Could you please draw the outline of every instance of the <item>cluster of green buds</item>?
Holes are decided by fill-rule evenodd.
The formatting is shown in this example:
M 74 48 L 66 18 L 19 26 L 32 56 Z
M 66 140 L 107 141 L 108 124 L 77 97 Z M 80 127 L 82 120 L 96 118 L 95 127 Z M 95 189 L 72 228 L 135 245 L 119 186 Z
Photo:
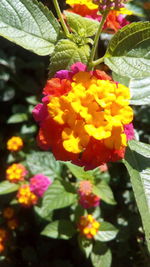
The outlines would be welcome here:
M 128 2 L 128 0 L 93 0 L 93 3 L 99 5 L 99 10 L 103 12 L 107 10 L 119 10 L 119 9 L 124 7 L 124 4 Z

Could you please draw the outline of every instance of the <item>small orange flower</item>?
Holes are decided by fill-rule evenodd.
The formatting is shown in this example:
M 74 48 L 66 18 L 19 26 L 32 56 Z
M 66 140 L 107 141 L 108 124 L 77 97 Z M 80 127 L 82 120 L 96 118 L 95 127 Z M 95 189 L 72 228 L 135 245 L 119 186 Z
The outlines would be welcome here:
M 5 229 L 1 228 L 0 229 L 0 243 L 5 241 L 7 238 L 7 233 Z
M 23 146 L 23 140 L 19 137 L 14 136 L 10 138 L 7 142 L 7 149 L 10 151 L 16 151 L 14 152 L 21 150 Z
M 107 172 L 108 171 L 108 167 L 106 163 L 105 163 L 101 165 L 100 164 L 99 168 L 101 172 Z
M 11 219 L 14 215 L 14 209 L 12 207 L 8 207 L 4 209 L 3 212 L 3 217 L 6 219 Z
M 149 10 L 150 10 L 150 2 L 147 2 L 143 3 L 143 5 L 144 9 Z
M 21 164 L 19 164 L 15 163 L 11 165 L 7 168 L 6 173 L 6 178 L 9 182 L 16 183 L 17 183 L 24 180 L 25 175 L 26 177 L 27 172 L 26 168 Z
M 14 230 L 18 227 L 19 223 L 18 225 L 18 220 L 16 218 L 12 218 L 14 219 L 8 220 L 7 224 L 9 229 Z
M 5 242 L 7 239 L 7 235 L 8 235 L 6 230 L 2 228 L 0 228 L 0 253 L 2 253 L 5 249 Z
M 91 181 L 87 180 L 82 180 L 84 181 L 80 181 L 79 184 L 79 192 L 80 194 L 89 195 L 91 192 L 92 194 L 92 189 L 93 185 L 92 185 Z
M 31 192 L 30 187 L 28 184 L 23 184 L 25 185 L 22 185 L 19 189 L 17 194 L 18 202 L 24 206 L 28 207 L 32 206 L 36 204 L 38 200 L 38 198 L 35 194 Z
M 0 243 L 0 253 L 2 253 L 5 249 L 5 247 L 3 243 Z
M 100 223 L 94 219 L 92 215 L 89 214 L 85 216 L 81 216 L 80 219 L 78 226 L 78 227 L 80 234 L 84 236 L 88 239 L 92 239 L 97 233 L 99 229 L 100 225 Z

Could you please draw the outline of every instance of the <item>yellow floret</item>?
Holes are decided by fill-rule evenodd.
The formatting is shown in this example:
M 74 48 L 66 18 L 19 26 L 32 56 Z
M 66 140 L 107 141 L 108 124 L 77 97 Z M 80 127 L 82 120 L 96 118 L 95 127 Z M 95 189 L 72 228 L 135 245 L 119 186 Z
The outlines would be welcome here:
M 66 3 L 70 5 L 70 6 L 77 5 L 77 4 L 80 5 L 86 5 L 89 9 L 93 10 L 98 8 L 98 6 L 91 1 L 93 0 L 66 0 Z
M 26 171 L 25 167 L 21 164 L 20 164 L 15 163 L 11 165 L 7 168 L 6 173 L 6 177 L 8 181 L 9 179 L 9 182 L 13 182 L 16 183 L 20 181 L 24 180 L 24 178 L 27 172 Z
M 38 198 L 35 194 L 30 191 L 30 189 L 29 185 L 23 185 L 23 186 L 19 188 L 18 195 L 17 193 L 18 201 L 19 203 L 24 205 L 27 206 L 31 206 L 37 203 L 38 199 Z
M 79 223 L 79 227 L 78 225 L 81 234 L 85 236 L 87 238 L 93 238 L 97 233 L 99 229 L 100 225 L 100 223 L 94 219 L 94 218 L 91 214 L 87 214 L 89 215 L 83 216 L 81 217 Z
M 20 137 L 16 137 L 14 136 L 8 140 L 7 143 L 7 149 L 11 151 L 19 151 L 23 146 L 23 141 Z

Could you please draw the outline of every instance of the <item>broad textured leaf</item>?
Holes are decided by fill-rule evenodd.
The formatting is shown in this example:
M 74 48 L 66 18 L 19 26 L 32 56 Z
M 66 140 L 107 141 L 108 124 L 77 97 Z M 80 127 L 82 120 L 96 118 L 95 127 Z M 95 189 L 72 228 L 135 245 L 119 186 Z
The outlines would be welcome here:
M 91 254 L 91 260 L 94 267 L 110 267 L 111 265 L 112 258 L 111 251 L 111 250 L 107 248 L 107 247 L 104 243 L 98 242 L 96 242 L 92 253 Z
M 34 52 L 37 54 L 42 56 L 51 54 L 53 52 L 55 43 L 57 42 L 59 31 L 59 25 L 51 12 L 41 3 L 35 0 L 0 0 L 0 35 L 17 44 L 24 48 Z
M 33 153 L 27 156 L 27 166 L 29 170 L 33 175 L 41 173 L 51 178 L 51 180 L 52 180 L 57 177 L 60 177 L 61 170 L 61 166 L 60 162 L 55 160 L 54 156 L 49 152 L 33 152 Z
M 75 43 L 69 40 L 63 39 L 57 43 L 57 44 L 51 58 L 51 62 L 49 68 L 50 72 L 50 76 L 52 76 L 56 71 L 64 69 L 69 69 L 69 67 L 73 64 L 77 62 L 81 62 L 85 64 L 87 64 L 89 57 L 90 52 L 90 48 L 89 45 L 86 44 L 86 45 L 79 46 Z
M 86 18 L 71 12 L 65 12 L 65 14 L 67 22 L 73 31 L 79 35 L 79 36 L 84 37 L 88 37 L 92 36 L 97 32 L 99 24 L 99 22 L 95 20 Z
M 57 181 L 53 183 L 46 192 L 42 200 L 41 209 L 40 207 L 39 215 L 40 213 L 42 217 L 47 217 L 50 213 L 51 211 L 69 206 L 74 203 L 76 202 L 76 198 L 77 198 L 76 194 L 66 191 L 65 187 L 59 182 Z
M 131 78 L 129 85 L 129 86 L 131 93 L 131 102 L 130 100 L 131 105 L 150 105 L 150 77 L 146 77 L 142 79 L 132 80 Z
M 118 232 L 118 230 L 111 224 L 107 222 L 100 222 L 100 227 L 98 232 L 95 237 L 95 241 L 96 240 L 100 241 L 105 242 L 113 240 L 116 236 Z
M 11 183 L 7 181 L 4 181 L 0 183 L 0 195 L 2 195 L 14 192 L 18 190 L 19 186 L 18 184 Z
M 110 187 L 107 183 L 106 181 L 101 181 L 99 184 L 95 185 L 93 189 L 93 193 L 94 193 L 100 197 L 100 199 L 101 199 L 107 203 L 113 205 L 117 204 L 116 203 L 116 202 L 114 198 L 113 193 Z
M 133 79 L 125 77 L 118 75 L 115 73 L 113 73 L 113 76 L 114 80 L 119 82 L 129 87 L 130 89 L 131 94 L 131 98 L 130 103 L 133 105 L 149 105 L 150 103 L 150 77 L 146 77 L 142 79 Z
M 91 253 L 93 248 L 93 244 L 92 240 L 84 238 L 84 237 L 79 235 L 78 237 L 78 241 L 80 249 L 84 252 L 82 253 L 85 253 L 86 258 L 90 258 L 89 257 Z
M 105 64 L 109 66 L 111 70 L 122 76 L 130 77 L 137 79 L 150 76 L 150 53 L 149 49 L 150 45 L 150 22 L 136 22 L 128 25 L 124 27 L 116 33 L 110 42 L 105 56 Z
M 55 221 L 47 225 L 41 233 L 42 235 L 53 238 L 62 239 L 66 239 L 66 240 L 71 238 L 76 232 L 76 230 L 71 222 L 67 220 L 58 220 L 60 221 Z
M 130 175 L 130 177 L 133 189 L 137 203 L 141 216 L 148 246 L 149 252 L 150 250 L 150 145 L 145 144 L 134 140 L 133 140 L 129 142 L 129 147 L 127 148 L 124 163 L 126 166 Z

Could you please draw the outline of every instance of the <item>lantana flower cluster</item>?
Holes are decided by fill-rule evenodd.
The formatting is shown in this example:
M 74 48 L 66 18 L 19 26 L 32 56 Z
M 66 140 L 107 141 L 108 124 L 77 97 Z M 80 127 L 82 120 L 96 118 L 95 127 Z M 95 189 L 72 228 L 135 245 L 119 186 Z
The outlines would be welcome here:
M 50 179 L 42 174 L 37 174 L 30 179 L 29 184 L 25 184 L 21 185 L 21 186 L 18 191 L 17 195 L 18 201 L 19 203 L 26 207 L 29 207 L 37 204 L 39 198 L 43 196 L 45 192 L 51 184 L 52 183 Z
M 12 136 L 7 142 L 7 149 L 12 152 L 16 152 L 22 149 L 23 147 L 23 141 L 21 137 L 17 136 Z
M 4 208 L 3 212 L 3 216 L 6 221 L 8 228 L 12 230 L 15 230 L 18 226 L 19 225 L 18 220 L 15 215 L 15 211 L 13 207 L 9 206 L 5 208 Z
M 90 18 L 101 22 L 102 16 L 99 11 L 103 11 L 104 6 L 107 6 L 100 3 L 98 4 L 97 2 L 93 3 L 92 0 L 88 1 L 80 0 L 67 0 L 66 3 L 70 5 L 70 9 L 66 10 L 75 13 L 84 17 Z M 109 11 L 105 22 L 103 27 L 103 31 L 109 32 L 111 33 L 116 32 L 123 27 L 128 24 L 129 24 L 129 22 L 126 18 L 125 19 L 126 15 L 130 15 L 133 13 L 132 12 L 124 8 L 122 4 L 122 8 L 116 9 L 109 8 Z M 112 2 L 110 2 L 110 5 L 114 4 L 114 0 L 112 4 Z
M 79 190 L 78 188 L 79 201 L 80 205 L 84 208 L 87 209 L 99 206 L 100 204 L 100 197 L 94 194 L 93 193 L 93 183 L 92 185 L 91 181 L 87 180 L 84 180 L 79 182 Z
M 96 220 L 91 214 L 87 214 L 89 215 L 81 216 L 78 224 L 78 229 L 80 233 L 80 235 L 86 237 L 87 239 L 91 239 L 96 235 L 99 230 L 100 226 L 100 223 L 97 221 Z
M 13 163 L 13 164 L 9 166 L 6 170 L 6 178 L 9 182 L 14 183 L 21 183 L 20 187 L 17 194 L 18 202 L 23 205 L 27 207 L 37 204 L 38 200 L 38 198 L 43 196 L 45 192 L 51 184 L 52 182 L 49 178 L 42 174 L 38 174 L 30 178 L 29 182 L 28 184 L 25 180 L 25 178 L 28 173 L 27 169 L 22 164 L 18 163 Z
M 77 63 L 72 66 L 70 71 L 64 70 L 57 72 L 54 78 L 49 79 L 43 91 L 44 96 L 43 100 L 43 104 L 38 104 L 33 111 L 34 118 L 39 123 L 40 128 L 37 140 L 40 147 L 45 150 L 51 149 L 57 160 L 70 160 L 75 164 L 82 166 L 85 166 L 90 169 L 97 167 L 104 163 L 111 161 L 116 161 L 123 158 L 127 144 L 128 136 L 127 131 L 133 129 L 131 124 L 133 117 L 133 110 L 129 105 L 130 95 L 129 88 L 121 84 L 115 82 L 104 72 L 99 70 L 91 71 L 87 71 L 85 65 L 81 63 Z
M 10 182 L 15 183 L 19 183 L 17 182 L 23 181 L 28 172 L 24 166 L 22 164 L 18 163 L 15 163 L 11 165 L 7 168 L 6 173 L 6 179 Z

